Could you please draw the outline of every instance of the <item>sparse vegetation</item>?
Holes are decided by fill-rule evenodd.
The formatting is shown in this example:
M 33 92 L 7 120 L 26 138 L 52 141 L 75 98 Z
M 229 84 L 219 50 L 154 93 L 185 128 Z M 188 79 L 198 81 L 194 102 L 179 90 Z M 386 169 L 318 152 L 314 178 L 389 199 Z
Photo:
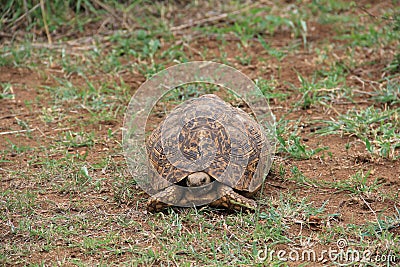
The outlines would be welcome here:
M 336 266 L 340 264 L 359 265 L 359 260 L 329 259 L 325 261 L 281 259 L 276 252 L 280 250 L 301 253 L 313 249 L 317 256 L 329 249 L 338 249 L 339 241 L 345 240 L 345 248 L 371 252 L 371 260 L 365 266 L 397 266 L 400 262 L 400 160 L 400 15 L 399 1 L 352 1 L 332 0 L 251 2 L 241 1 L 189 1 L 39 0 L 4 0 L 0 9 L 0 266 L 91 266 L 96 265 L 143 266 Z M 255 198 L 260 208 L 254 213 L 236 213 L 208 207 L 170 208 L 163 213 L 149 214 L 146 210 L 147 195 L 140 189 L 133 178 L 137 173 L 128 171 L 121 146 L 121 131 L 126 106 L 137 88 L 148 78 L 169 66 L 195 60 L 208 60 L 224 63 L 236 68 L 251 78 L 268 100 L 277 120 L 277 146 L 274 164 L 261 191 Z M 154 111 L 147 123 L 154 125 L 175 105 L 203 93 L 218 93 L 221 88 L 210 85 L 189 84 L 171 91 L 159 102 L 162 109 Z M 248 107 L 231 94 L 223 99 L 244 110 Z M 276 251 L 270 258 L 261 256 L 272 251 Z

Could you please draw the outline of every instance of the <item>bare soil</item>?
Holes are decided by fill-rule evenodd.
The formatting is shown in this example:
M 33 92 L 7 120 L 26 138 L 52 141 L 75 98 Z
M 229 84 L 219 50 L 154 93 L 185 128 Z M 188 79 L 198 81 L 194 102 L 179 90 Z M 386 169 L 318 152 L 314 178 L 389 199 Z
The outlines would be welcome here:
M 377 220 L 377 215 L 382 216 L 396 213 L 394 207 L 400 204 L 397 197 L 400 187 L 400 161 L 374 157 L 366 151 L 365 145 L 352 136 L 331 135 L 322 137 L 315 134 L 311 129 L 316 126 L 309 123 L 315 120 L 328 120 L 353 108 L 357 109 L 371 105 L 381 106 L 365 98 L 362 93 L 355 96 L 354 101 L 333 104 L 334 109 L 329 109 L 319 105 L 292 111 L 292 106 L 300 97 L 299 93 L 293 92 L 291 85 L 299 86 L 298 73 L 305 77 L 309 77 L 321 67 L 316 62 L 316 55 L 307 51 L 290 54 L 280 62 L 267 54 L 262 46 L 255 42 L 245 49 L 252 58 L 251 63 L 246 66 L 240 65 L 234 57 L 240 53 L 237 47 L 238 40 L 233 36 L 227 40 L 225 45 L 212 36 L 200 36 L 189 42 L 185 52 L 192 54 L 191 60 L 202 60 L 201 56 L 195 52 L 207 49 L 218 58 L 223 47 L 229 61 L 234 62 L 234 66 L 253 79 L 261 77 L 267 80 L 271 77 L 278 77 L 279 83 L 276 87 L 279 92 L 290 94 L 286 101 L 272 99 L 270 105 L 278 120 L 283 117 L 304 122 L 304 126 L 300 133 L 305 143 L 311 148 L 327 146 L 329 149 L 308 160 L 285 159 L 285 155 L 278 154 L 273 168 L 268 176 L 263 195 L 267 199 L 277 198 L 281 192 L 290 192 L 298 196 L 304 196 L 316 207 L 321 207 L 326 201 L 325 214 L 341 214 L 321 221 L 316 218 L 299 218 L 287 232 L 287 236 L 296 236 L 300 233 L 307 235 L 320 232 L 323 226 L 335 225 L 362 224 Z M 142 227 L 152 229 L 147 223 L 148 216 L 154 216 L 146 212 L 146 195 L 138 188 L 133 188 L 135 198 L 120 202 L 115 201 L 115 191 L 111 190 L 113 182 L 112 168 L 104 172 L 99 169 L 90 174 L 100 181 L 100 191 L 81 194 L 71 192 L 63 193 L 50 188 L 48 182 L 32 179 L 47 171 L 40 161 L 43 156 L 48 160 L 66 158 L 64 151 L 54 150 L 54 154 L 46 154 L 38 148 L 59 142 L 62 133 L 69 131 L 79 132 L 87 121 L 85 131 L 89 132 L 94 131 L 96 137 L 100 137 L 93 146 L 71 147 L 66 153 L 87 155 L 85 160 L 90 164 L 94 164 L 107 157 L 112 157 L 115 163 L 120 167 L 126 166 L 118 139 L 106 142 L 107 133 L 111 131 L 119 135 L 124 122 L 122 113 L 116 120 L 90 124 L 92 116 L 87 110 L 75 107 L 74 103 L 64 103 L 60 111 L 60 116 L 51 122 L 44 122 L 43 117 L 43 110 L 50 108 L 49 95 L 43 86 L 55 86 L 55 82 L 48 77 L 55 74 L 54 70 L 39 65 L 37 69 L 17 68 L 9 66 L 0 68 L 0 83 L 10 82 L 13 86 L 14 99 L 0 99 L 0 133 L 25 130 L 18 121 L 25 121 L 33 131 L 28 134 L 23 132 L 0 135 L 0 150 L 9 150 L 12 143 L 28 149 L 20 154 L 15 152 L 4 155 L 0 162 L 0 191 L 13 190 L 25 191 L 41 189 L 36 201 L 41 207 L 34 212 L 41 212 L 49 217 L 67 212 L 79 214 L 83 208 L 90 219 L 90 214 L 120 214 L 134 218 Z M 373 81 L 381 79 L 383 68 L 392 60 L 393 52 L 390 48 L 382 48 L 382 52 L 370 51 L 366 48 L 359 48 L 357 62 L 374 62 L 374 64 L 361 64 L 355 69 L 351 69 L 346 78 L 346 85 L 355 87 L 362 92 L 370 92 L 374 90 L 373 84 L 359 82 L 363 80 Z M 312 181 L 325 181 L 330 182 L 346 180 L 360 170 L 369 171 L 368 184 L 379 179 L 380 195 L 372 194 L 363 198 L 350 196 L 348 192 L 343 192 L 328 187 L 299 184 L 290 179 L 290 169 L 295 166 Z M 65 257 L 79 258 L 95 262 L 98 256 L 85 254 L 78 248 L 70 247 L 64 243 L 60 243 L 57 249 L 50 252 L 42 251 L 29 255 L 31 262 L 38 262 L 45 258 L 53 261 Z M 310 46 L 316 46 L 322 42 L 342 42 L 335 39 L 336 32 L 333 27 L 312 22 L 309 26 L 308 42 Z M 283 49 L 294 40 L 289 32 L 281 31 L 272 36 L 266 35 L 262 37 L 275 49 Z M 131 86 L 131 95 L 145 79 L 142 75 L 125 73 L 121 76 L 125 83 Z M 28 242 L 21 237 L 9 234 L 4 226 L 0 231 L 4 243 L 19 238 L 21 243 Z M 284 166 L 288 174 L 287 179 L 282 179 L 279 174 L 279 165 Z M 382 4 L 372 5 L 368 12 L 378 14 Z M 336 58 L 346 60 L 347 55 L 342 51 L 333 51 Z M 120 239 L 136 236 L 134 231 L 121 233 Z M 16 223 L 19 219 L 18 214 L 11 214 L 9 220 Z M 23 175 L 14 175 L 14 170 L 27 170 Z M 363 11 L 359 10 L 357 15 L 370 19 Z M 70 81 L 78 83 L 80 78 L 71 76 Z M 395 228 L 392 233 L 399 236 L 399 228 Z M 147 247 L 146 242 L 137 241 L 140 246 Z M 95 234 L 99 229 L 87 229 Z M 350 149 L 345 149 L 348 143 L 352 144 Z M 80 203 L 76 210 L 73 203 Z M 124 105 L 128 105 L 129 99 L 125 99 Z M 52 177 L 54 183 L 57 183 L 57 177 Z M 263 58 L 266 62 L 260 62 L 258 58 Z M 153 122 L 158 122 L 161 118 L 155 118 Z M 101 80 L 108 77 L 95 77 Z M 361 1 L 373 3 L 376 1 Z M 188 34 L 184 31 L 180 34 Z

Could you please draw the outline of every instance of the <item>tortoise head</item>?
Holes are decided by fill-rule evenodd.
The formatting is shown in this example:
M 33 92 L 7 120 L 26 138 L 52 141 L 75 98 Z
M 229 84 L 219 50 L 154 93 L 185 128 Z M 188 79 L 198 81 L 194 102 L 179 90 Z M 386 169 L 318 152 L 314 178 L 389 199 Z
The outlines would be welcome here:
M 187 181 L 187 186 L 190 187 L 197 187 L 205 185 L 211 183 L 211 178 L 207 173 L 203 172 L 197 172 L 189 175 L 188 174 Z

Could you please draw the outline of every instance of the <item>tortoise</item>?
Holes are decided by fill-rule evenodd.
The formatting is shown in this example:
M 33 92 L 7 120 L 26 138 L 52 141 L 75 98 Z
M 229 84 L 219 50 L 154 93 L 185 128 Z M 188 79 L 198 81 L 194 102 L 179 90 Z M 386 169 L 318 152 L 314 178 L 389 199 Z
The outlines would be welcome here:
M 249 115 L 239 108 L 234 107 L 213 94 L 206 94 L 199 97 L 188 100 L 173 110 L 167 119 L 160 123 L 147 139 L 146 144 L 150 179 L 157 189 L 156 193 L 148 200 L 148 211 L 153 212 L 160 211 L 171 205 L 182 206 L 189 206 L 201 204 L 208 204 L 215 207 L 221 207 L 233 210 L 255 210 L 257 206 L 255 200 L 251 198 L 261 187 L 264 177 L 264 172 L 268 159 L 269 150 L 267 139 L 260 125 Z M 197 169 L 193 170 L 185 166 L 181 161 L 190 162 L 197 161 Z M 163 141 L 163 135 L 171 136 L 171 140 Z M 201 188 L 195 193 L 190 193 L 196 188 Z

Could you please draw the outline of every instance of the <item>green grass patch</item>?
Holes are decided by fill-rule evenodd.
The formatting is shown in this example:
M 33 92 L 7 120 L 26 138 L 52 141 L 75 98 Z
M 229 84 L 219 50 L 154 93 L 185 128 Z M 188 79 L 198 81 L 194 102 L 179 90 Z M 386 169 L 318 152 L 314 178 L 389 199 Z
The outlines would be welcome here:
M 350 110 L 345 114 L 340 114 L 336 120 L 328 121 L 324 121 L 325 125 L 323 129 L 317 131 L 317 133 L 322 135 L 333 134 L 347 135 L 356 137 L 365 144 L 366 150 L 373 155 L 377 155 L 386 158 L 395 159 L 399 158 L 400 138 L 400 124 L 399 122 L 400 108 L 389 108 L 382 110 L 372 106 L 361 110 Z

